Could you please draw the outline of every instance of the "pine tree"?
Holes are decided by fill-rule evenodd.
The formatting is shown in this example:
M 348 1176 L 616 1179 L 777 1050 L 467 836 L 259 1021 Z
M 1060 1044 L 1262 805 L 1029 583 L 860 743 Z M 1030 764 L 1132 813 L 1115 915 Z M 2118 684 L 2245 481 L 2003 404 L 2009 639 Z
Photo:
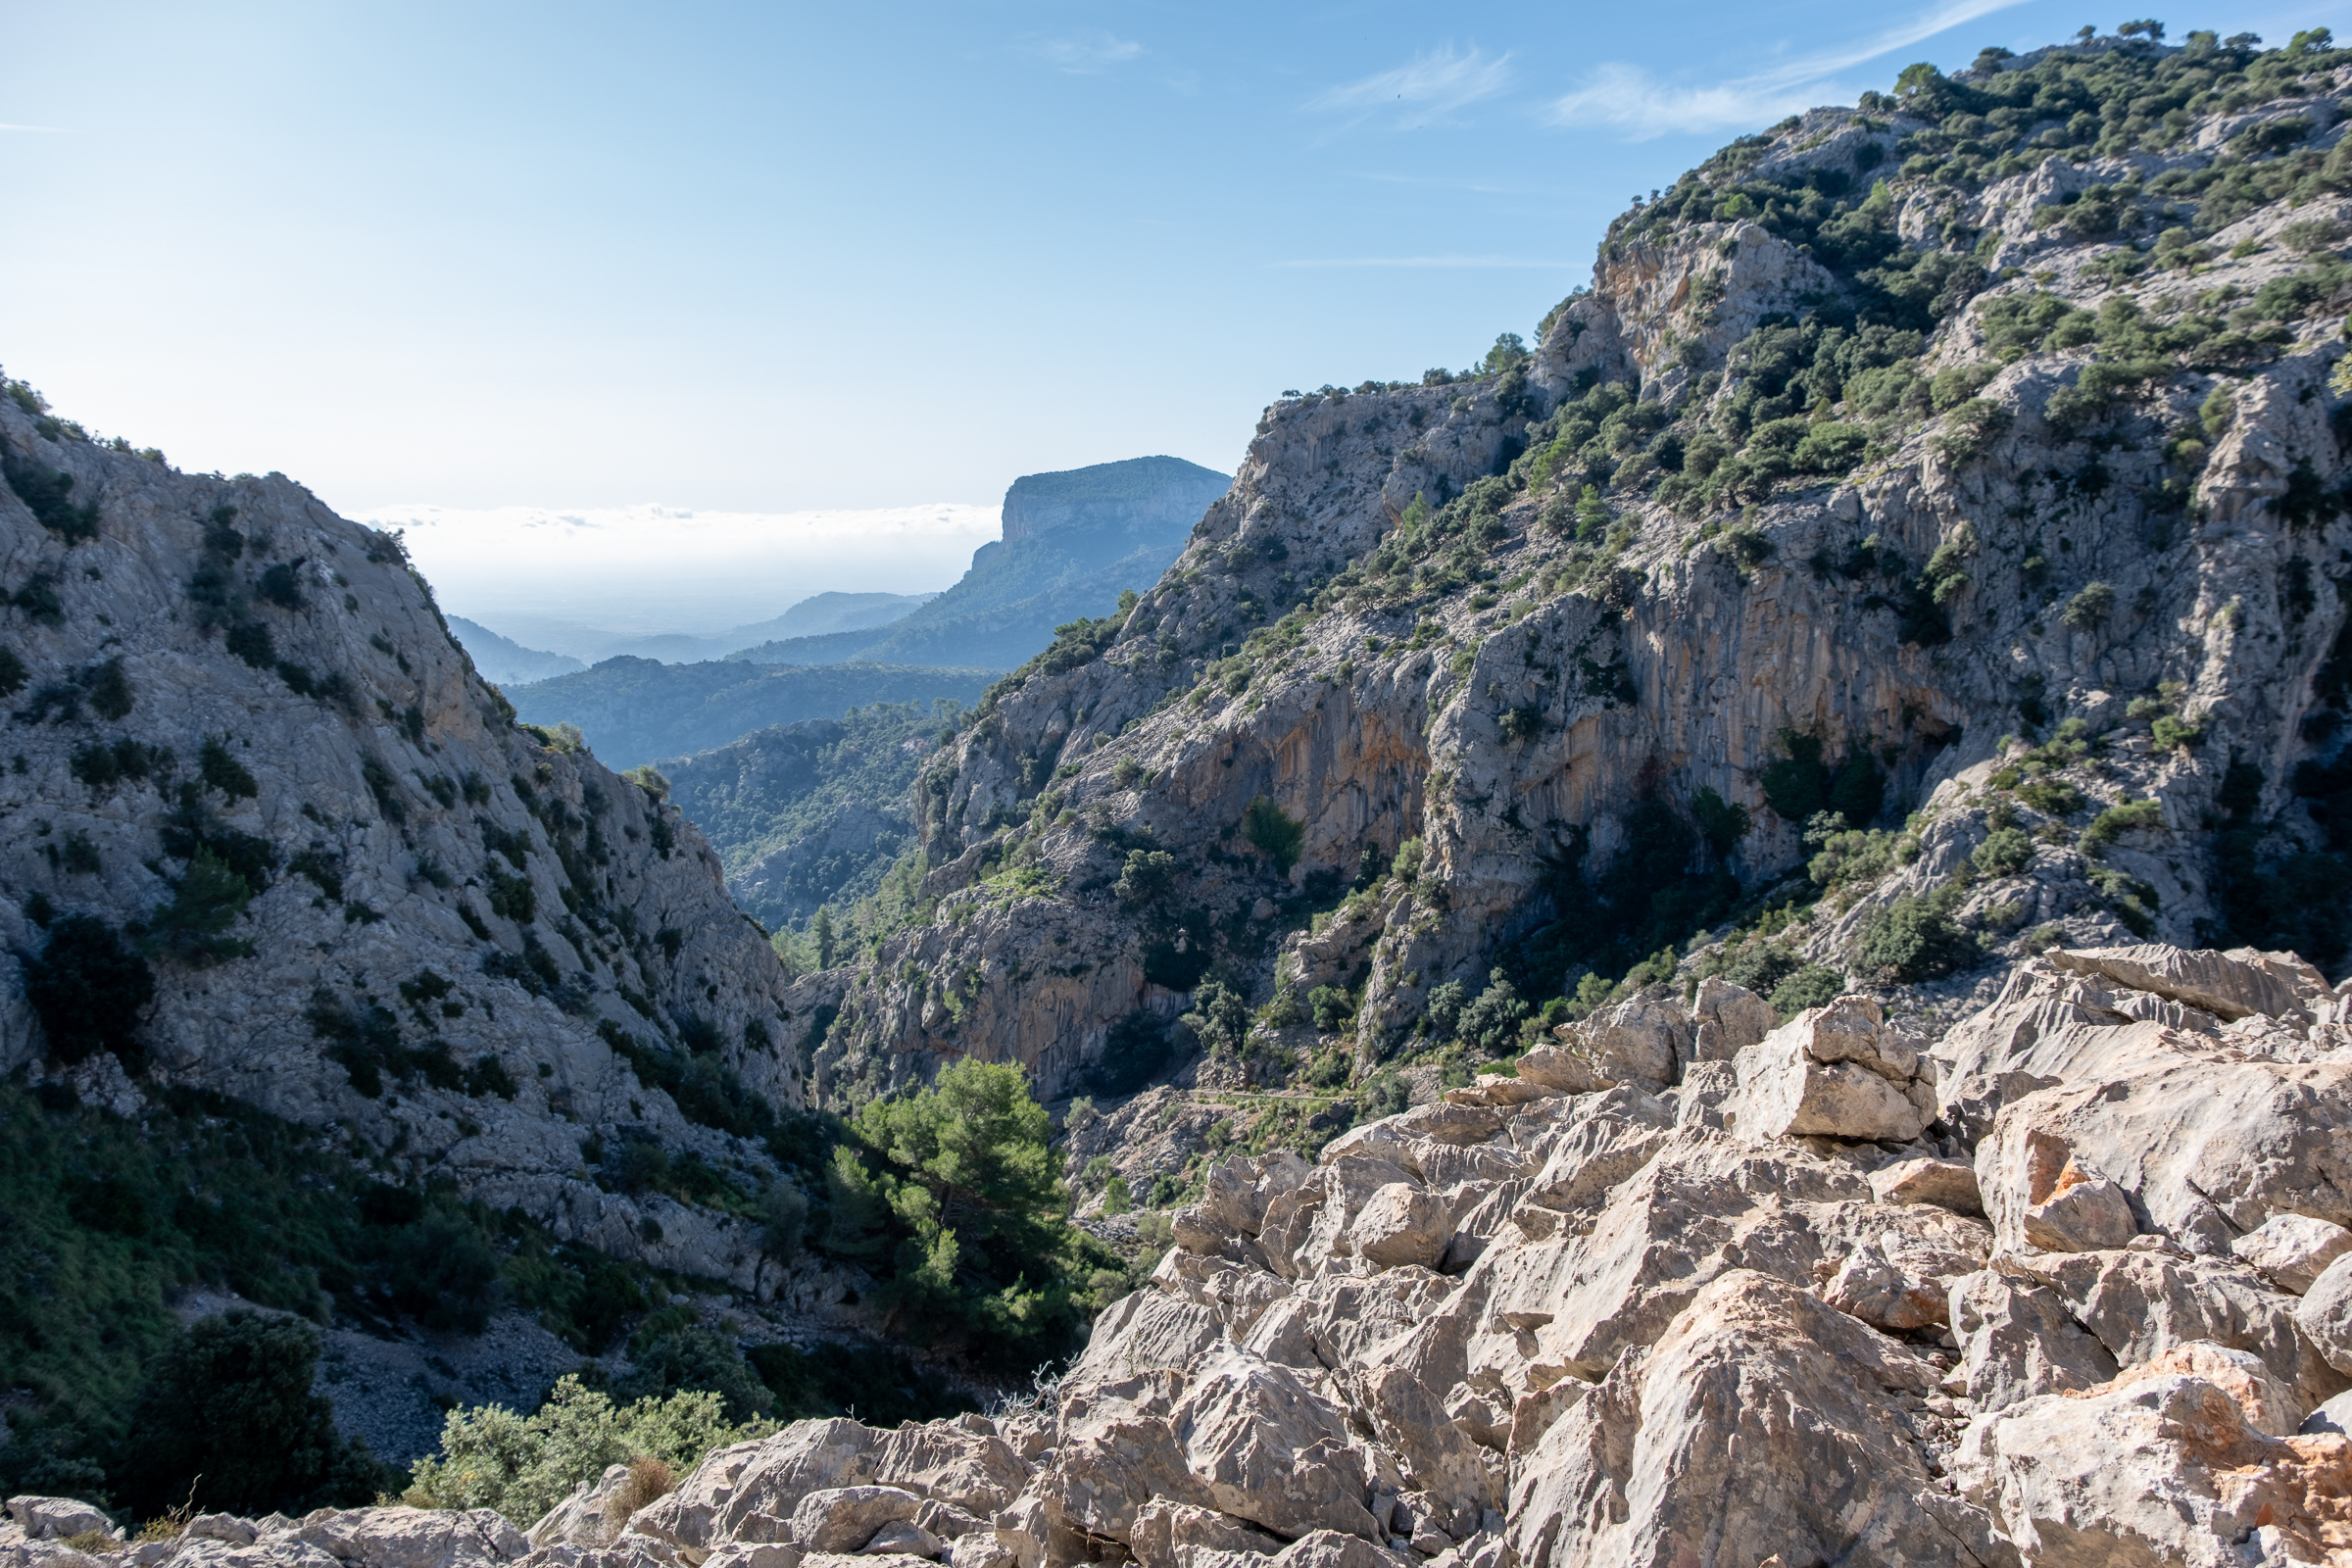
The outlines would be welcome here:
M 827 906 L 820 906 L 815 917 L 813 933 L 817 948 L 817 961 L 819 970 L 830 969 L 835 966 L 837 956 L 837 942 Z

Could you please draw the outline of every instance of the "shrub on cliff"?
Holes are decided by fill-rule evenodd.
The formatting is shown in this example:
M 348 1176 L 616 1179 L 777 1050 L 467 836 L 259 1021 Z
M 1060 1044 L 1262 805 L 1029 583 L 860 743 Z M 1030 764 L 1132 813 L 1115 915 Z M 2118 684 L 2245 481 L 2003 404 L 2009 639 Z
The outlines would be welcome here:
M 1297 860 L 1303 845 L 1304 825 L 1291 817 L 1268 797 L 1261 795 L 1251 800 L 1245 809 L 1240 826 L 1243 839 L 1272 859 L 1278 874 L 1287 875 Z
M 197 1321 L 179 1335 L 153 1367 L 132 1415 L 129 1457 L 121 1482 L 125 1499 L 135 1513 L 152 1516 L 188 1498 L 199 1511 L 221 1511 L 252 1516 L 276 1511 L 298 1516 L 316 1507 L 364 1505 L 381 1484 L 379 1468 L 363 1444 L 340 1437 L 327 1399 L 311 1392 L 319 1348 L 317 1331 L 298 1319 L 238 1310 Z
M 47 1036 L 50 1058 L 61 1063 L 76 1063 L 101 1051 L 111 1051 L 133 1071 L 144 1062 L 144 1051 L 136 1036 L 143 1012 L 154 999 L 156 987 L 152 970 L 113 927 L 94 916 L 77 914 L 56 920 L 41 956 L 24 963 L 24 992 Z

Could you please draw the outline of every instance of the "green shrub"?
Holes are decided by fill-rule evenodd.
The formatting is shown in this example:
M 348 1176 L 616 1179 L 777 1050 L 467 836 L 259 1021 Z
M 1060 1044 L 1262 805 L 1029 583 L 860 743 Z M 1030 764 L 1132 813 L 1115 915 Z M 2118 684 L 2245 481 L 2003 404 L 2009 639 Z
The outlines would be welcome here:
M 50 469 L 18 456 L 13 448 L 0 448 L 0 474 L 43 527 L 60 536 L 70 546 L 96 538 L 98 530 L 98 510 L 95 504 L 76 508 L 70 499 L 75 476 L 64 471 Z
M 112 1052 L 133 1072 L 144 1063 L 144 1050 L 137 1038 L 142 1013 L 154 999 L 156 987 L 152 970 L 112 926 L 94 916 L 74 913 L 54 921 L 41 956 L 24 963 L 24 996 L 44 1027 L 50 1059 L 67 1064 L 80 1062 L 100 1051 Z
M 254 894 L 248 883 L 208 848 L 199 845 L 174 888 L 172 898 L 152 913 L 140 948 L 147 954 L 201 967 L 252 954 L 252 942 L 224 935 L 243 914 Z
M 2153 799 L 2126 803 L 2105 809 L 2083 829 L 2078 840 L 2078 846 L 2083 853 L 2095 855 L 2126 833 L 2152 830 L 2163 826 L 2162 805 Z
M 1177 873 L 1176 858 L 1168 852 L 1138 849 L 1129 852 L 1113 892 L 1122 902 L 1140 906 L 1157 906 L 1174 891 Z
M 1309 992 L 1307 1001 L 1317 1031 L 1327 1035 L 1337 1035 L 1347 1032 L 1353 1024 L 1355 1001 L 1346 989 L 1327 985 L 1314 988 Z
M 365 1505 L 380 1488 L 380 1471 L 363 1444 L 340 1437 L 327 1399 L 311 1392 L 320 1344 L 309 1323 L 240 1309 L 196 1321 L 176 1338 L 151 1370 L 132 1416 L 131 1463 L 127 1467 L 126 1499 L 133 1511 L 150 1517 L 186 1501 L 197 1509 L 254 1516 L 276 1511 L 298 1516 L 317 1507 Z
M 2118 598 L 2112 585 L 2095 581 L 2087 585 L 2069 602 L 2062 612 L 2061 619 L 2070 629 L 2092 630 L 2105 626 L 2114 610 Z
M 258 780 L 229 753 L 225 738 L 208 737 L 203 741 L 199 758 L 199 772 L 205 786 L 219 791 L 232 801 L 258 797 Z
M 2202 738 L 2201 728 L 2171 714 L 2160 714 L 2151 722 L 2151 738 L 2156 746 L 2166 749 L 2195 746 Z
M 1530 1012 L 1529 1004 L 1520 998 L 1503 968 L 1491 970 L 1489 987 L 1461 1009 L 1456 1027 L 1456 1037 L 1478 1054 L 1491 1056 L 1510 1054 L 1516 1047 L 1520 1025 Z
M 1719 857 L 1728 856 L 1752 829 L 1751 815 L 1744 806 L 1727 803 L 1715 789 L 1703 786 L 1692 796 L 1691 808 L 1701 834 Z
M 2086 803 L 2083 794 L 2073 785 L 2059 780 L 2037 780 L 2021 785 L 2016 792 L 2020 800 L 2036 810 L 2055 817 L 2064 817 L 2082 809 Z
M 1251 800 L 1245 809 L 1241 822 L 1242 838 L 1272 860 L 1278 873 L 1286 876 L 1296 863 L 1303 845 L 1304 824 L 1291 817 L 1267 796 L 1259 795 Z
M 1862 924 L 1856 956 L 1867 970 L 1890 972 L 1904 981 L 1917 982 L 1948 974 L 1964 966 L 1974 955 L 1973 945 L 1954 920 L 1931 899 L 1904 893 L 1887 906 L 1872 911 Z
M 104 662 L 87 679 L 87 699 L 93 710 L 102 717 L 112 720 L 119 720 L 127 716 L 133 710 L 133 698 L 120 657 Z
M 1825 1005 L 1844 991 L 1843 977 L 1836 970 L 1820 964 L 1808 964 L 1796 970 L 1772 990 L 1768 1000 L 1778 1015 L 1785 1020 L 1810 1007 Z
M 1972 854 L 1972 861 L 1979 871 L 1993 877 L 2012 876 L 2025 869 L 2033 858 L 2033 840 L 2022 830 L 2014 826 L 1994 830 Z
M 527 1418 L 499 1404 L 454 1409 L 446 1416 L 438 1454 L 416 1462 L 403 1502 L 422 1508 L 491 1508 L 525 1528 L 585 1482 L 596 1480 L 609 1466 L 642 1456 L 658 1457 L 682 1476 L 714 1448 L 773 1431 L 772 1422 L 746 1428 L 728 1421 L 720 1395 L 707 1392 L 683 1393 L 617 1405 L 604 1393 L 584 1388 L 575 1374 L 560 1378 L 541 1407 Z

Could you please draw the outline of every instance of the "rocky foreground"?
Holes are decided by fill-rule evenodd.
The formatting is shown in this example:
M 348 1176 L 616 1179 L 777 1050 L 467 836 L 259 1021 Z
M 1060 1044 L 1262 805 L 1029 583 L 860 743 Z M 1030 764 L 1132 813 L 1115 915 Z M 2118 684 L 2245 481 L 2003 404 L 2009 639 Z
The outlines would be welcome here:
M 494 1514 L 377 1508 L 243 1522 L 214 1515 L 130 1546 L 82 1504 L 18 1497 L 0 1539 L 8 1568 L 81 1568 L 78 1555 L 129 1553 L 145 1568 L 463 1568 L 521 1561 L 535 1568 L 810 1568 L 838 1554 L 991 1568 L 1137 1560 L 1151 1568 L 1654 1565 L 2311 1563 L 2352 1556 L 2352 995 L 2289 955 L 2147 947 L 2052 952 L 2017 970 L 1997 1002 L 1931 1045 L 1850 996 L 1780 1025 L 1752 994 L 1710 980 L 1687 1006 L 1660 991 L 1563 1028 L 1502 1075 L 1346 1135 L 1312 1164 L 1284 1152 L 1216 1168 L 1149 1289 L 1107 1310 L 1079 1360 L 1039 1402 L 889 1432 L 830 1419 L 712 1453 L 668 1494 L 627 1513 L 618 1466 L 523 1533 Z

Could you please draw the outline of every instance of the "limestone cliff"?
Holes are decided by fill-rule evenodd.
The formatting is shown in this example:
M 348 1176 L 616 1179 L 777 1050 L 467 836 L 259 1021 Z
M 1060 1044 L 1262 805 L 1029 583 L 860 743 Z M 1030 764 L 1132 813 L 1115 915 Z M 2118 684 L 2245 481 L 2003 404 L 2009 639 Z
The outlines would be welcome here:
M 315 1127 L 397 1180 L 430 1175 L 608 1251 L 753 1286 L 760 1261 L 747 1225 L 713 1210 L 599 1187 L 599 1164 L 647 1138 L 723 1168 L 768 1169 L 763 1149 L 710 1125 L 714 1099 L 798 1105 L 802 1089 L 773 955 L 724 894 L 715 858 L 681 815 L 593 760 L 523 729 L 453 641 L 396 539 L 344 520 L 285 476 L 200 477 L 81 438 L 19 383 L 0 405 L 0 573 L 9 596 L 0 653 L 8 713 L 0 786 L 0 1068 L 29 1067 L 131 1115 L 147 1082 L 207 1087 Z M 684 1115 L 663 1082 L 703 1109 Z
M 816 1073 L 822 1094 L 853 1098 L 956 1054 L 1023 1062 L 1050 1094 L 1083 1086 L 1211 979 L 1274 1013 L 1209 1031 L 1232 1072 L 1278 1082 L 1340 1034 L 1363 1070 L 1443 1041 L 1430 1005 L 1448 981 L 1477 998 L 1499 963 L 1525 1003 L 1627 993 L 1695 951 L 1719 963 L 1763 943 L 1943 1016 L 2047 944 L 2230 935 L 2345 961 L 2339 729 L 2346 702 L 2343 406 L 2328 377 L 2339 355 L 2352 160 L 2336 122 L 2340 57 L 2200 42 L 2187 54 L 2141 44 L 2010 60 L 1749 136 L 1613 227 L 1591 285 L 1550 314 L 1532 355 L 1500 345 L 1482 377 L 1337 390 L 1269 407 L 1236 478 L 1166 576 L 1119 618 L 1072 636 L 992 703 L 916 790 L 938 912 L 854 975 L 803 982 L 808 996 L 844 999 Z M 1348 994 L 1317 1030 L 1278 1002 L 1320 986 Z M 2183 107 L 2153 129 L 2132 95 Z

